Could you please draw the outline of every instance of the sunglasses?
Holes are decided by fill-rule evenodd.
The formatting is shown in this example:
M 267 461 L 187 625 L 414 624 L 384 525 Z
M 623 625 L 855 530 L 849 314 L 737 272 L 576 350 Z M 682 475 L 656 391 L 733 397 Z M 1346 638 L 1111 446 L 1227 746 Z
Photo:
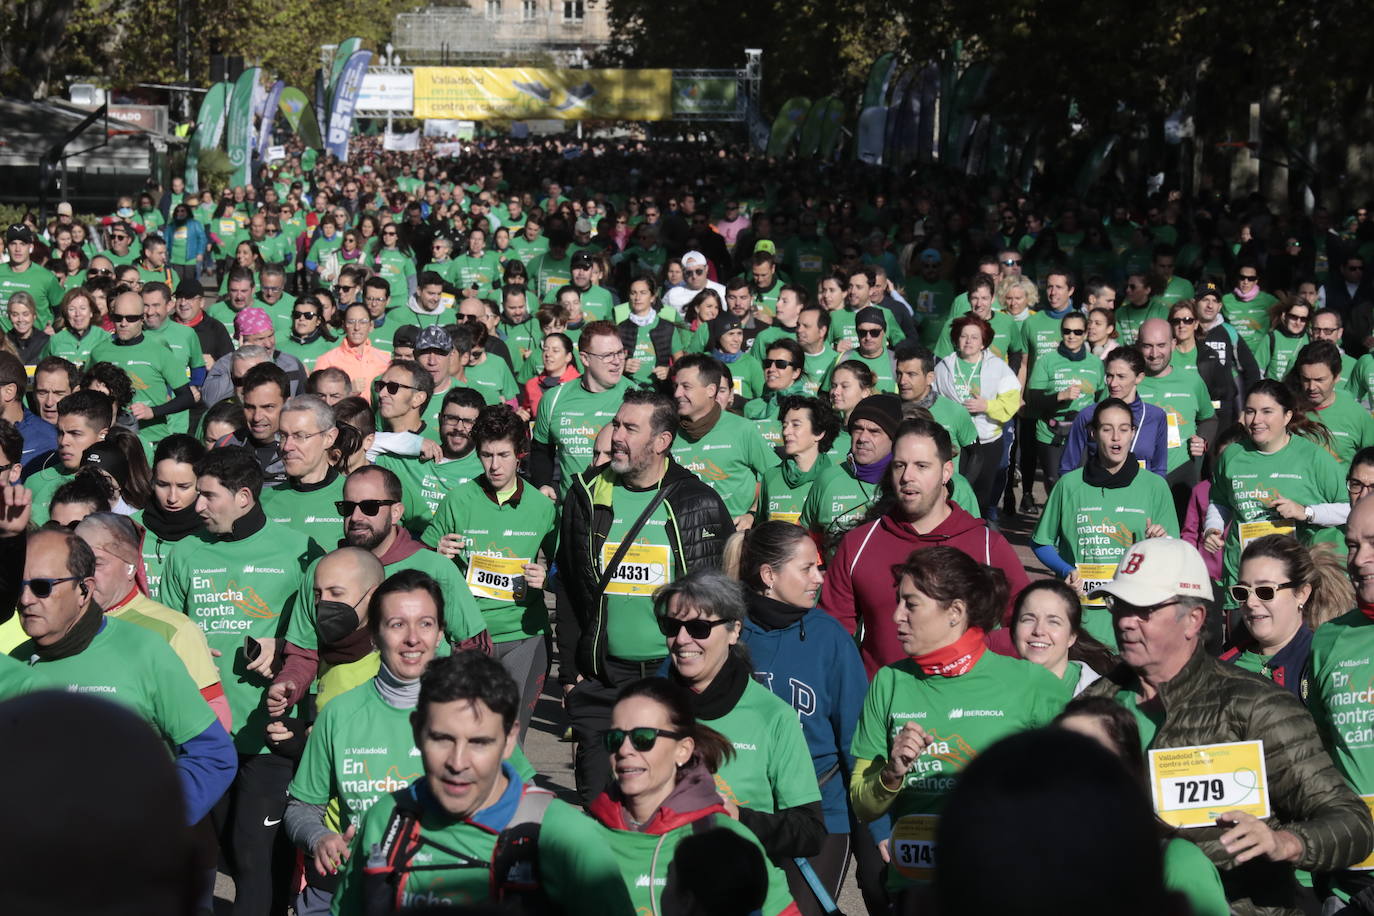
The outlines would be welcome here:
M 144 316 L 142 313 L 132 314 L 111 313 L 110 317 L 113 323 L 135 323 L 143 320 Z
M 1086 334 L 1086 329 L 1070 328 L 1065 328 L 1061 330 L 1062 335 L 1067 336 L 1082 336 Z
M 779 359 L 765 359 L 762 364 L 765 369 L 771 368 L 783 370 L 795 367 L 795 363 L 789 360 Z
M 685 270 L 684 273 L 688 276 L 704 276 L 708 272 L 703 268 L 696 269 Z
M 1298 587 L 1301 583 L 1294 581 L 1289 581 L 1276 586 L 1261 585 L 1253 587 L 1242 585 L 1232 585 L 1228 591 L 1232 598 L 1241 604 L 1245 604 L 1252 592 L 1260 601 L 1267 602 L 1272 601 L 1280 590 Z
M 607 753 L 615 753 L 621 748 L 628 736 L 634 749 L 641 752 L 646 752 L 653 748 L 658 738 L 663 737 L 678 740 L 687 737 L 685 734 L 651 727 L 638 727 L 630 729 L 611 728 L 602 735 Z
M 99 269 L 91 268 L 86 272 L 91 276 L 113 276 L 113 270 L 107 269 Z
M 1310 320 L 1310 316 L 1306 315 L 1297 315 L 1290 313 L 1286 313 L 1284 317 L 1289 321 L 1301 323 L 1306 323 Z
M 1016 266 L 1021 264 L 1023 262 L 1019 259 L 1003 259 L 1000 263 L 1005 266 Z
M 858 337 L 862 338 L 871 337 L 879 337 L 884 333 L 884 329 L 867 328 L 862 329 L 857 329 L 856 333 Z
M 374 382 L 377 392 L 385 392 L 390 395 L 396 395 L 402 388 L 414 391 L 420 390 L 417 386 L 413 386 L 395 381 L 380 381 Z
M 1238 281 L 1243 282 L 1254 282 L 1258 279 L 1257 275 L 1238 275 Z
M 1196 318 L 1185 316 L 1179 316 L 1169 319 L 1170 324 L 1177 325 L 1191 325 L 1196 323 Z
M 658 617 L 658 624 L 661 634 L 670 639 L 675 638 L 684 628 L 690 638 L 698 640 L 704 640 L 709 638 L 713 628 L 733 622 L 727 619 L 710 620 L 702 618 L 687 620 L 669 617 Z
M 305 319 L 312 320 L 318 317 L 318 313 L 301 311 L 292 311 L 291 316 L 293 320 Z
M 375 517 L 382 508 L 397 504 L 398 500 L 370 499 L 356 501 L 348 500 L 339 500 L 334 502 L 335 508 L 343 518 L 350 518 L 356 509 L 360 509 L 366 517 Z
M 80 581 L 81 577 L 74 576 L 55 578 L 34 578 L 20 581 L 20 593 L 26 587 L 30 590 L 34 597 L 41 600 L 50 597 L 56 585 L 71 581 Z

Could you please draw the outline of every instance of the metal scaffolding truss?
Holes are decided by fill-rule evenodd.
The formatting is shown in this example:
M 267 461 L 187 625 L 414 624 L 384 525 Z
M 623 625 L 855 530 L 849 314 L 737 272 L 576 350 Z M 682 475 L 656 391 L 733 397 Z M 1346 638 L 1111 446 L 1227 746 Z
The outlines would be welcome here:
M 530 58 L 550 54 L 562 65 L 576 65 L 585 60 L 585 54 L 605 44 L 609 36 L 606 18 L 606 4 L 600 0 L 502 0 L 488 0 L 484 11 L 469 7 L 431 7 L 395 16 L 391 43 L 404 60 L 414 63 L 471 64 L 498 62 L 507 58 Z

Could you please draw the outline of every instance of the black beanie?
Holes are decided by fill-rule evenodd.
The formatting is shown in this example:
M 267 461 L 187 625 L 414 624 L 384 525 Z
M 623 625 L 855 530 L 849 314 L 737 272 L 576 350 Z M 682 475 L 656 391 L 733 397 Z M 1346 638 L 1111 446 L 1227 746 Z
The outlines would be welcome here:
M 898 428 L 903 419 L 901 402 L 897 395 L 890 394 L 875 394 L 862 400 L 853 409 L 847 421 L 847 427 L 852 429 L 854 422 L 860 419 L 871 421 L 877 425 L 891 438 L 895 439 Z

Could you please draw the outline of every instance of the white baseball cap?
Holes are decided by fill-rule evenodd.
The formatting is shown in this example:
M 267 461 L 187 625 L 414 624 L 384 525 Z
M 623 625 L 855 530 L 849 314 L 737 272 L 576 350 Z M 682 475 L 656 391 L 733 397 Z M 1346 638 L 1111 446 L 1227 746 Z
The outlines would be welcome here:
M 694 250 L 686 252 L 682 257 L 681 262 L 684 268 L 695 266 L 706 266 L 707 260 L 701 252 Z
M 1110 595 L 1136 607 L 1148 607 L 1168 601 L 1176 595 L 1194 596 L 1207 600 L 1213 599 L 1213 589 L 1203 558 L 1194 546 L 1180 539 L 1167 537 L 1146 539 L 1133 544 L 1122 557 L 1112 580 L 1093 592 L 1091 596 Z

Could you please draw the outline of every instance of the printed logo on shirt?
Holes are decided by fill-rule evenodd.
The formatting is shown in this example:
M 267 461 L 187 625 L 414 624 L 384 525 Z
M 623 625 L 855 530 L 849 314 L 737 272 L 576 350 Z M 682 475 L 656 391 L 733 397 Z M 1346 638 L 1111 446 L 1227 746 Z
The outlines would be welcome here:
M 267 567 L 251 565 L 246 565 L 243 570 L 245 574 L 259 573 L 262 574 L 284 574 L 286 570 L 279 568 Z

